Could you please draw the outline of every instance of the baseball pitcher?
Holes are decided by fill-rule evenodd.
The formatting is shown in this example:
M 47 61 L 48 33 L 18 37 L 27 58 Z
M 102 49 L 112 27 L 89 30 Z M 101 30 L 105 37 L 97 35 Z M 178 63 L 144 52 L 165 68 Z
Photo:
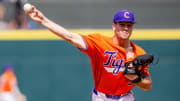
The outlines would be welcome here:
M 107 37 L 97 33 L 89 35 L 81 35 L 74 33 L 70 32 L 61 26 L 50 20 L 46 17 L 38 10 L 37 10 L 35 6 L 32 6 L 32 10 L 26 13 L 31 19 L 41 24 L 48 29 L 58 36 L 69 42 L 77 47 L 81 51 L 89 56 L 91 63 L 93 74 L 94 84 L 95 86 L 92 92 L 92 101 L 134 101 L 135 99 L 131 90 L 136 86 L 146 91 L 150 90 L 152 86 L 152 81 L 150 77 L 150 74 L 148 70 L 148 66 L 151 62 L 152 64 L 153 56 L 147 53 L 139 46 L 134 43 L 129 39 L 132 33 L 134 24 L 135 24 L 134 16 L 133 12 L 126 10 L 121 10 L 114 15 L 112 27 L 114 32 L 114 37 Z

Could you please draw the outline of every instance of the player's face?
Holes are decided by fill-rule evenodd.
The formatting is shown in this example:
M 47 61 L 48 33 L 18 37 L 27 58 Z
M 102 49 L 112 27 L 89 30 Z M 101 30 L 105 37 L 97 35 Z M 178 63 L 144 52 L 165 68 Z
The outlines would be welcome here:
M 118 22 L 113 24 L 113 29 L 116 37 L 120 38 L 121 39 L 125 39 L 123 40 L 129 39 L 129 38 L 131 35 L 133 28 L 133 23 L 127 22 Z

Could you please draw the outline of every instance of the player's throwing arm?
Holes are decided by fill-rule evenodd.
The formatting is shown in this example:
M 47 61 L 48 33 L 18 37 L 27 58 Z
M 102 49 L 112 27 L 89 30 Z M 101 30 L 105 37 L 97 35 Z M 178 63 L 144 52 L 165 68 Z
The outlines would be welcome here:
M 76 47 L 85 49 L 86 47 L 86 46 L 83 40 L 79 34 L 73 33 L 70 32 L 61 26 L 50 20 L 46 17 L 43 14 L 43 13 L 36 9 L 36 7 L 30 4 L 25 4 L 24 6 L 24 10 L 29 17 L 36 22 L 41 24 L 55 34 L 60 37 L 76 46 Z

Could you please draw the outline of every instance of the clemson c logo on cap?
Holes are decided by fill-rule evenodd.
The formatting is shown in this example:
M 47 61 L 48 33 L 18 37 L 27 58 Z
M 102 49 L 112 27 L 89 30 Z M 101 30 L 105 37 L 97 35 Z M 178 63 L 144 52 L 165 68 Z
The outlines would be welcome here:
M 124 15 L 125 18 L 130 18 L 129 13 L 130 12 L 125 12 Z

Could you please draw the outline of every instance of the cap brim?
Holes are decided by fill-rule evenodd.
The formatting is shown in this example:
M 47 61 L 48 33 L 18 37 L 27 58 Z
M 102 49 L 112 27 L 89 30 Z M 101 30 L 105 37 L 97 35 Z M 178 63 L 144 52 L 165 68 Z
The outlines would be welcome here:
M 128 21 L 117 21 L 113 23 L 121 22 L 130 23 L 136 24 L 136 22 Z
M 115 21 L 114 22 L 114 23 L 119 22 L 127 22 L 135 24 L 136 22 L 135 21 L 127 20 L 117 20 Z

